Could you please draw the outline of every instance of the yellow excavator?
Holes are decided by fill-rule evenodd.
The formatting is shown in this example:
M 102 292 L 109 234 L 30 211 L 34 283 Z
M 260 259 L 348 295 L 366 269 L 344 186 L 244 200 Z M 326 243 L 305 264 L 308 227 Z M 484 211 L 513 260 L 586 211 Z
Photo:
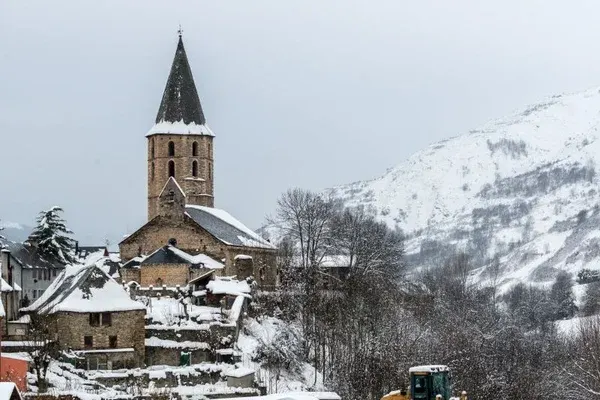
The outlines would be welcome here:
M 399 390 L 391 392 L 380 399 L 383 400 L 451 400 L 452 387 L 450 371 L 449 367 L 442 365 L 424 365 L 409 368 L 409 386 L 408 390 Z M 460 397 L 454 399 L 467 400 L 466 392 L 462 392 Z

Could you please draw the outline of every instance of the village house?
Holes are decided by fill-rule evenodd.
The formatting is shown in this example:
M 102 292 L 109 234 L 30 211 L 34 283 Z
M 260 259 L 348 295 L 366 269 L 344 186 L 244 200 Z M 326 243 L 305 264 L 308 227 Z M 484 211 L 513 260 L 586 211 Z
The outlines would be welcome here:
M 0 247 L 3 247 L 0 261 L 6 268 L 3 267 L 2 272 L 4 279 L 8 281 L 12 276 L 12 282 L 16 283 L 20 291 L 18 296 L 20 301 L 19 307 L 28 305 L 34 300 L 40 297 L 58 275 L 64 268 L 64 264 L 48 261 L 41 257 L 36 250 L 36 247 L 28 243 L 19 243 L 7 241 L 0 241 Z
M 206 122 L 182 40 L 181 35 L 154 126 L 147 134 L 148 192 L 148 222 L 119 243 L 120 255 L 123 262 L 151 254 L 173 239 L 177 241 L 177 247 L 190 255 L 203 254 L 224 264 L 224 274 L 236 276 L 241 279 L 251 276 L 264 288 L 273 287 L 278 283 L 276 263 L 276 247 L 261 237 L 225 211 L 214 207 L 214 167 L 213 146 L 214 134 Z
M 178 245 L 173 238 L 170 243 L 158 249 L 146 257 L 140 258 L 134 258 L 122 266 L 121 271 L 122 281 L 128 284 L 135 282 L 144 287 L 154 287 L 159 288 L 165 286 L 170 288 L 174 288 L 178 286 L 183 287 L 187 285 L 192 281 L 201 276 L 205 276 L 210 272 L 215 272 L 220 274 L 224 267 L 224 265 L 204 254 L 191 255 L 176 247 Z
M 36 318 L 47 318 L 48 328 L 61 349 L 76 354 L 79 366 L 89 369 L 109 369 L 137 367 L 143 365 L 145 328 L 144 320 L 146 311 L 144 305 L 131 299 L 123 287 L 106 273 L 104 263 L 108 259 L 104 257 L 85 265 L 67 266 L 43 295 L 30 306 L 21 310 Z

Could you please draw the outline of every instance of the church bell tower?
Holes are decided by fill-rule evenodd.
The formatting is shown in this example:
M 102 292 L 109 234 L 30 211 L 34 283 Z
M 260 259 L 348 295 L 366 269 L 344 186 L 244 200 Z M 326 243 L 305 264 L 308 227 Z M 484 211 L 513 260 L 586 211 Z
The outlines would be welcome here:
M 184 47 L 180 31 L 177 48 L 158 112 L 154 125 L 147 135 L 148 143 L 148 220 L 153 219 L 159 212 L 159 197 L 170 177 L 174 178 L 184 192 L 187 204 L 214 207 L 213 165 L 213 144 L 214 134 L 207 125 Z

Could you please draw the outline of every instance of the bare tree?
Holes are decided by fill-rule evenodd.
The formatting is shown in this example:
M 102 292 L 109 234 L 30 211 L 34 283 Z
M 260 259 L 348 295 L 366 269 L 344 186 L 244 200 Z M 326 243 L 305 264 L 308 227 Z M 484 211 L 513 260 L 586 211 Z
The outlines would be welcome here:
M 385 274 L 398 278 L 402 275 L 404 250 L 403 243 L 403 237 L 400 232 L 389 229 L 385 223 L 376 221 L 374 217 L 366 213 L 362 207 L 353 209 L 346 209 L 333 217 L 331 223 L 332 246 L 337 254 L 348 257 L 349 275 L 378 273 Z
M 56 323 L 51 315 L 31 314 L 31 320 L 26 337 L 27 347 L 28 354 L 32 361 L 33 367 L 37 377 L 38 389 L 40 392 L 44 392 L 48 389 L 47 374 L 48 368 L 53 359 L 58 358 L 58 344 L 54 332 L 56 332 Z
M 571 368 L 564 368 L 567 374 L 570 382 L 581 394 L 580 398 L 591 399 L 600 399 L 600 317 L 590 319 L 581 321 L 578 327 L 578 338 L 576 344 L 576 350 L 572 355 L 571 364 Z
M 339 207 L 339 203 L 330 198 L 303 189 L 295 188 L 287 191 L 278 199 L 276 216 L 268 218 L 269 222 L 285 232 L 286 236 L 296 241 L 298 245 L 300 256 L 300 265 L 305 269 L 319 264 L 330 248 L 330 240 L 329 223 Z

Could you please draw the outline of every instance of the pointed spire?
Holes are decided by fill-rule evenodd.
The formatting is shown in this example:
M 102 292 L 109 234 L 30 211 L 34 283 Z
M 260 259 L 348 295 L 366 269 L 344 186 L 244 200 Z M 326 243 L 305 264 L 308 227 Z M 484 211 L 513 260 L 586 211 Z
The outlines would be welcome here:
M 192 73 L 183 44 L 181 26 L 178 31 L 179 38 L 177 47 L 173 62 L 156 119 L 157 124 L 163 121 L 173 123 L 182 121 L 186 124 L 194 123 L 198 125 L 202 125 L 206 122 L 193 78 Z

